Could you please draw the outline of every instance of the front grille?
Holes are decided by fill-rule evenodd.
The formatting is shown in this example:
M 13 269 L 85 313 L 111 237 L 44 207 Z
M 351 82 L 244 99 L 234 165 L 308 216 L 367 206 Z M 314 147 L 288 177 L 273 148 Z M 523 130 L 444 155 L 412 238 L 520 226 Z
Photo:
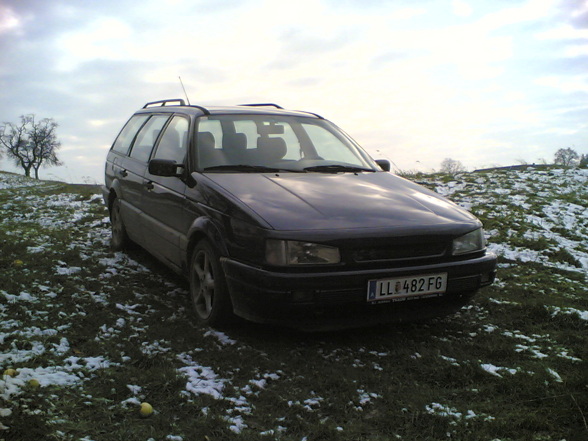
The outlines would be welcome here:
M 436 258 L 443 256 L 445 254 L 447 247 L 446 243 L 432 243 L 414 243 L 392 244 L 387 246 L 353 250 L 352 257 L 353 261 L 358 263 L 387 261 L 410 260 Z

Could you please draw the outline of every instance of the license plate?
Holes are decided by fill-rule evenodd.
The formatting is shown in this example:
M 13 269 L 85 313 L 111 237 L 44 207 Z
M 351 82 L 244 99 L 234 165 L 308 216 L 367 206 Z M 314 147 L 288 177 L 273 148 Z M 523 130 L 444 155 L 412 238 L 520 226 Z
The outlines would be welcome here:
M 426 297 L 433 297 L 442 295 L 445 293 L 447 285 L 447 273 L 431 274 L 389 279 L 370 280 L 368 283 L 367 302 L 396 301 Z

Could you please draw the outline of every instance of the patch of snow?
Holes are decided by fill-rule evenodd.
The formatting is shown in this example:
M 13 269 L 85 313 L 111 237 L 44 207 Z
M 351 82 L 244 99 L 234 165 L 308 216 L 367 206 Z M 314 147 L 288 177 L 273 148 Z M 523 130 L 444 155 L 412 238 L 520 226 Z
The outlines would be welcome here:
M 582 320 L 588 321 L 588 311 L 584 311 L 569 307 L 563 308 L 551 306 L 547 306 L 547 309 L 551 312 L 552 316 L 556 316 L 561 314 L 568 315 L 574 315 L 578 317 Z
M 237 341 L 232 339 L 229 337 L 224 333 L 220 331 L 217 331 L 213 329 L 209 329 L 204 335 L 205 337 L 209 337 L 210 336 L 215 338 L 223 345 L 233 345 L 237 343 Z
M 502 376 L 499 372 L 505 372 L 509 374 L 513 375 L 517 373 L 516 369 L 507 368 L 503 367 L 499 367 L 491 364 L 486 363 L 480 365 L 483 370 L 492 375 L 502 378 Z
M 468 410 L 464 413 L 459 411 L 455 408 L 448 405 L 444 405 L 439 403 L 434 402 L 425 406 L 425 410 L 428 414 L 451 419 L 450 420 L 449 425 L 456 425 L 463 419 L 467 420 L 480 419 L 486 422 L 495 420 L 494 417 L 482 414 L 476 414 L 473 410 Z
M 557 372 L 550 368 L 547 368 L 547 372 L 555 379 L 555 381 L 560 383 L 564 381 L 562 379 L 561 377 Z
M 73 266 L 75 267 L 56 267 L 55 272 L 59 275 L 72 275 L 81 272 L 81 267 L 77 267 Z
M 222 393 L 226 382 L 224 379 L 219 379 L 215 372 L 210 367 L 202 366 L 192 360 L 191 356 L 187 354 L 178 354 L 178 359 L 187 365 L 177 370 L 186 376 L 188 380 L 186 384 L 186 390 L 196 395 L 204 394 L 209 395 L 216 399 L 224 398 Z

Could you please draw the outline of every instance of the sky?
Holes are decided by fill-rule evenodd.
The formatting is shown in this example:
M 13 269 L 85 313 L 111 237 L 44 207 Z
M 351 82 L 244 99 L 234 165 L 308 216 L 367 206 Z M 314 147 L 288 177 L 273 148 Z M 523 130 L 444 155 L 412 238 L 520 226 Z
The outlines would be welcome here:
M 588 154 L 588 0 L 357 0 L 105 0 L 0 0 L 0 122 L 18 122 L 20 115 L 35 114 L 37 118 L 54 118 L 58 124 L 59 156 L 65 165 L 41 169 L 40 178 L 82 183 L 103 183 L 104 161 L 109 147 L 127 119 L 148 101 L 184 97 L 180 76 L 192 105 L 227 105 L 257 102 L 275 102 L 285 108 L 316 112 L 341 127 L 375 158 L 390 159 L 395 169 L 406 171 L 438 171 L 445 157 L 460 161 L 468 170 L 525 163 L 552 162 L 557 149 L 570 147 L 582 154 Z M 17 171 L 5 155 L 0 160 L 1 170 Z

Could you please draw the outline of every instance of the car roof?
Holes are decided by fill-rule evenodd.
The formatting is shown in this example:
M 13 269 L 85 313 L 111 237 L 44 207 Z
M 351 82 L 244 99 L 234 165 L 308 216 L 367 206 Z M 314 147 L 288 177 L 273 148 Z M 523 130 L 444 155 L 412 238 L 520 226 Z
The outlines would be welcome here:
M 232 106 L 206 106 L 186 104 L 183 99 L 170 99 L 146 103 L 140 110 L 135 113 L 147 113 L 176 112 L 180 111 L 186 114 L 190 114 L 198 116 L 203 115 L 249 114 L 293 116 L 299 116 L 323 119 L 321 116 L 311 112 L 291 110 L 287 110 L 276 104 L 270 103 L 266 103 L 244 104 Z

